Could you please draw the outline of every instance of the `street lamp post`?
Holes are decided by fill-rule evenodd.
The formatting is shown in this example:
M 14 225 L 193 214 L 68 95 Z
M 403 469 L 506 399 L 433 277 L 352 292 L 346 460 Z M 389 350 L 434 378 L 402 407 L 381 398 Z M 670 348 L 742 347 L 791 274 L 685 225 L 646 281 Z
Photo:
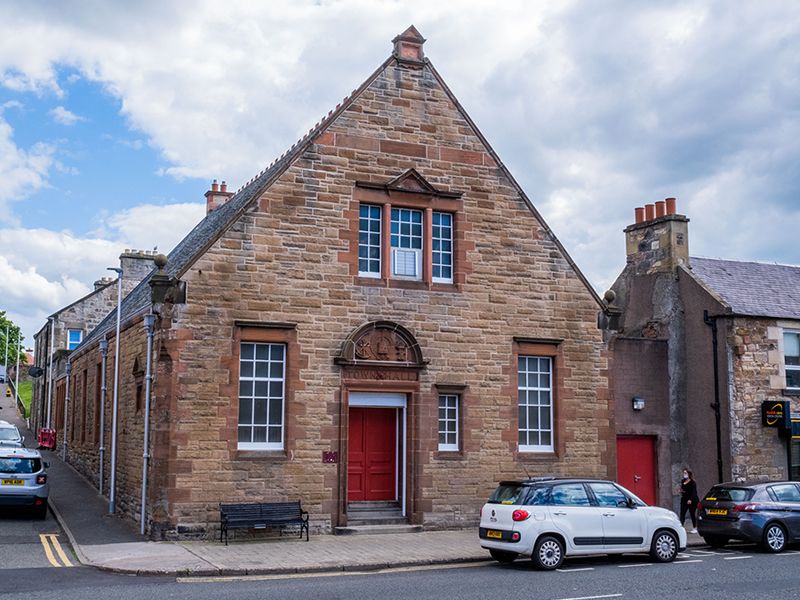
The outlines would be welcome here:
M 114 379 L 113 401 L 112 408 L 112 424 L 111 457 L 109 491 L 109 498 L 108 513 L 112 515 L 115 511 L 116 499 L 116 470 L 117 436 L 118 404 L 119 382 L 119 361 L 121 312 L 122 290 L 122 276 L 123 272 L 121 268 L 107 268 L 117 273 L 117 298 L 115 352 Z
M 46 426 L 49 430 L 51 427 L 52 398 L 53 357 L 55 332 L 55 318 L 51 316 L 52 317 L 48 317 L 50 332 L 49 352 L 47 353 L 46 360 L 48 364 L 47 387 L 47 409 Z
M 105 446 L 105 426 L 104 422 L 105 410 L 105 405 L 107 394 L 106 374 L 107 366 L 108 340 L 104 337 L 99 343 L 102 361 L 101 368 L 101 396 L 100 400 L 101 404 L 99 430 L 100 428 L 99 453 L 99 492 L 102 496 L 104 487 L 104 468 Z
M 5 342 L 4 367 L 5 371 L 4 378 L 6 384 L 9 382 L 7 381 L 8 375 L 8 350 L 9 324 L 7 323 L 6 327 L 5 338 Z
M 18 338 L 17 345 L 18 343 L 15 376 L 15 400 L 18 407 L 20 401 L 18 389 L 19 385 L 19 372 L 20 356 L 22 348 L 21 337 L 21 330 L 18 330 Z

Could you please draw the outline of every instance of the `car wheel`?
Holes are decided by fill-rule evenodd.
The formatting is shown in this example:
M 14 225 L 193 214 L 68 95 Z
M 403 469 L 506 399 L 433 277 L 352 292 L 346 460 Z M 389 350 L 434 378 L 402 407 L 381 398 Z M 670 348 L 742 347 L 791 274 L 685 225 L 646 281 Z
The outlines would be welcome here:
M 544 570 L 554 570 L 562 565 L 564 558 L 564 547 L 561 541 L 555 537 L 551 536 L 543 536 L 536 543 L 532 557 L 533 561 L 537 568 Z
M 765 529 L 762 543 L 763 547 L 767 552 L 774 553 L 778 553 L 784 550 L 786 546 L 786 533 L 784 528 L 778 523 L 770 523 Z
M 709 535 L 703 536 L 703 538 L 707 544 L 713 548 L 721 548 L 725 546 L 728 542 L 728 538 L 722 536 Z
M 653 538 L 651 545 L 650 555 L 655 561 L 664 563 L 674 561 L 678 553 L 678 540 L 676 535 L 672 531 L 663 530 L 657 532 Z
M 498 550 L 490 549 L 490 554 L 493 559 L 502 564 L 509 564 L 513 562 L 518 556 L 518 554 L 510 552 L 502 551 Z

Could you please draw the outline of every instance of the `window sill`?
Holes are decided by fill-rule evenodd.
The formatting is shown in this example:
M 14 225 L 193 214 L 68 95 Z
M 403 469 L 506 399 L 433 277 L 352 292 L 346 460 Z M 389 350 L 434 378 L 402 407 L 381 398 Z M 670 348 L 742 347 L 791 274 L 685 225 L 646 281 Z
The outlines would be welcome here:
M 396 289 L 421 290 L 427 290 L 441 292 L 461 292 L 460 284 L 431 283 L 423 281 L 416 281 L 388 278 L 376 278 L 357 276 L 355 279 L 355 284 L 364 286 L 381 287 Z
M 445 450 L 437 450 L 434 454 L 434 460 L 455 461 L 462 461 L 466 459 L 466 457 L 463 452 L 464 451 L 458 450 L 459 451 L 453 450 L 449 451 Z
M 554 450 L 548 451 L 524 451 L 516 450 L 515 455 L 516 459 L 520 461 L 528 461 L 532 462 L 543 461 L 551 461 L 559 458 Z
M 781 391 L 783 396 L 800 397 L 800 389 L 785 389 Z
M 249 450 L 235 449 L 233 456 L 233 460 L 287 460 L 287 453 L 283 450 Z

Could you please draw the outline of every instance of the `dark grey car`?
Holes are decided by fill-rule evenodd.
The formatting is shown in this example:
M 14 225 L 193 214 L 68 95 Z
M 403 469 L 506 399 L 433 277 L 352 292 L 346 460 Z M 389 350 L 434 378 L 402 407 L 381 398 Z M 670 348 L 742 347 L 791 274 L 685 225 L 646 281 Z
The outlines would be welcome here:
M 698 513 L 698 532 L 711 547 L 722 547 L 731 539 L 760 543 L 767 552 L 781 552 L 790 543 L 800 541 L 800 483 L 787 481 L 746 483 L 726 483 L 713 486 L 700 502 Z

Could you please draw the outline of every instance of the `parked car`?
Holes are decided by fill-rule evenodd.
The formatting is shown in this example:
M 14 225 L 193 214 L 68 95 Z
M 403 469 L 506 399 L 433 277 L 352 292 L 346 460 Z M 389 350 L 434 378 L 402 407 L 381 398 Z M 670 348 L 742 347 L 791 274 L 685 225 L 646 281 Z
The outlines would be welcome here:
M 44 519 L 47 513 L 49 492 L 49 485 L 46 471 L 47 465 L 38 450 L 22 448 L 0 447 L 0 507 L 29 507 L 33 509 L 37 518 Z
M 698 532 L 708 544 L 714 547 L 722 547 L 731 539 L 760 543 L 766 551 L 776 553 L 783 551 L 788 543 L 800 541 L 800 484 L 788 481 L 751 483 L 724 483 L 713 486 L 700 502 L 698 509 Z
M 647 552 L 658 562 L 671 562 L 686 545 L 686 533 L 674 512 L 658 507 L 650 507 L 632 493 L 616 483 L 602 480 L 545 477 L 519 481 L 502 481 L 482 510 L 479 533 L 480 543 L 498 562 L 509 563 L 521 556 L 530 556 L 537 567 L 546 570 L 558 569 L 566 556 L 593 554 L 611 554 Z
M 24 441 L 24 437 L 20 433 L 16 426 L 6 421 L 0 420 L 0 446 L 12 446 L 21 447 Z

